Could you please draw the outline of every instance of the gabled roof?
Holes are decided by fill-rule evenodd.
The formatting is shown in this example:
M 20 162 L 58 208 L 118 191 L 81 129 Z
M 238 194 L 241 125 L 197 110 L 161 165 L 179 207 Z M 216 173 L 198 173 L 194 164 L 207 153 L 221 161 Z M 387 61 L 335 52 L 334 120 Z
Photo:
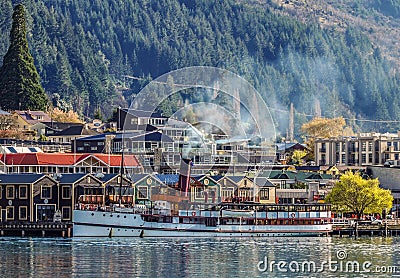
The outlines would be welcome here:
M 77 182 L 89 174 L 83 173 L 64 173 L 62 174 L 58 174 L 57 179 L 58 179 L 60 184 L 73 184 Z
M 179 174 L 157 174 L 156 177 L 162 182 L 168 185 L 176 185 L 179 181 Z
M 217 182 L 225 176 L 222 175 L 212 175 L 214 176 L 210 176 L 210 178 Z
M 238 183 L 242 180 L 246 178 L 245 176 L 234 176 L 228 175 L 230 176 L 225 176 L 225 177 L 230 179 L 232 181 L 237 184 Z
M 83 138 L 77 138 L 76 141 L 103 141 L 105 140 L 107 135 L 116 136 L 116 134 L 115 132 L 111 132 L 109 133 L 103 133 L 91 136 L 81 137 Z
M 147 174 L 133 174 L 132 176 L 131 174 L 131 179 L 133 183 L 136 183 L 140 181 L 149 176 L 151 175 Z
M 289 175 L 287 173 L 283 172 L 281 173 L 280 173 L 273 177 L 273 179 L 290 179 Z
M 116 167 L 121 165 L 122 155 L 108 154 L 96 154 L 98 153 L 90 155 L 102 161 L 106 164 L 110 166 Z M 131 155 L 125 154 L 124 157 L 124 167 L 135 167 L 140 166 L 140 164 L 136 156 L 135 155 Z
M 36 182 L 40 180 L 45 177 L 51 178 L 46 175 L 42 174 L 31 174 L 28 173 L 24 174 L 0 174 L 0 183 L 3 184 L 31 184 Z
M 28 123 L 32 125 L 37 123 L 40 122 L 51 122 L 51 119 L 49 115 L 42 111 L 32 111 L 28 110 L 24 111 L 18 110 L 13 111 L 17 114 L 24 120 Z
M 120 174 L 113 173 L 111 174 L 103 174 L 95 175 L 96 177 L 97 178 L 104 183 L 106 183 L 112 180 L 118 176 Z
M 256 178 L 251 178 L 252 182 L 255 182 L 257 186 L 262 187 L 275 187 L 275 185 L 270 181 L 266 178 L 264 177 L 258 177 Z
M 145 133 L 147 134 L 142 134 L 132 137 L 129 138 L 130 141 L 139 142 L 145 141 L 148 142 L 150 141 L 155 142 L 174 142 L 172 138 L 168 136 L 161 133 L 162 132 L 154 131 L 156 132 Z
M 307 147 L 302 144 L 295 142 L 289 142 L 285 143 L 276 143 L 276 147 L 278 151 L 282 151 L 293 148 L 300 149 L 307 149 L 305 148 Z
M 163 116 L 160 112 L 156 111 L 149 111 L 127 108 L 121 108 L 122 111 L 126 112 L 131 115 L 138 117 L 145 118 L 164 118 L 166 119 L 168 117 Z
M 46 125 L 47 128 L 60 131 L 61 130 L 63 130 L 72 126 L 82 126 L 82 123 L 73 123 L 55 122 L 56 121 L 44 122 L 45 121 L 41 122 L 45 125 Z
M 85 135 L 96 135 L 100 133 L 88 128 L 87 129 L 85 125 L 81 125 L 79 126 L 71 126 L 56 133 L 48 136 L 66 136 Z

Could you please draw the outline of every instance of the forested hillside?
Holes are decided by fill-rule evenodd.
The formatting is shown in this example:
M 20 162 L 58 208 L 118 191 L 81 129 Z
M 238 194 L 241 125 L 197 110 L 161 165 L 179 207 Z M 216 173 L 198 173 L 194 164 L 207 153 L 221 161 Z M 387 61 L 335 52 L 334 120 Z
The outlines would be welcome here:
M 103 114 L 110 115 L 113 107 L 124 104 L 132 93 L 138 92 L 147 81 L 127 78 L 133 76 L 150 79 L 172 70 L 186 66 L 205 65 L 225 68 L 241 75 L 255 86 L 271 107 L 280 130 L 284 133 L 287 127 L 288 107 L 294 103 L 297 126 L 306 120 L 308 116 L 319 112 L 328 117 L 341 115 L 350 119 L 398 120 L 400 116 L 399 97 L 399 76 L 393 64 L 383 55 L 379 45 L 372 43 L 369 37 L 359 29 L 349 26 L 333 27 L 323 27 L 317 22 L 303 22 L 282 12 L 282 7 L 274 1 L 267 1 L 261 6 L 245 1 L 169 0 L 106 0 L 72 0 L 64 1 L 42 0 L 38 1 L 23 1 L 28 16 L 29 46 L 46 91 L 61 108 L 71 105 L 82 115 L 93 116 L 97 109 L 101 109 Z M 0 3 L 0 57 L 2 58 L 7 50 L 11 21 L 12 8 L 16 1 L 5 0 Z M 350 120 L 347 122 L 364 130 L 394 131 L 400 127 L 397 122 L 384 124 Z M 377 4 L 374 8 L 381 13 L 392 12 Z M 392 16 L 398 17 L 398 5 Z

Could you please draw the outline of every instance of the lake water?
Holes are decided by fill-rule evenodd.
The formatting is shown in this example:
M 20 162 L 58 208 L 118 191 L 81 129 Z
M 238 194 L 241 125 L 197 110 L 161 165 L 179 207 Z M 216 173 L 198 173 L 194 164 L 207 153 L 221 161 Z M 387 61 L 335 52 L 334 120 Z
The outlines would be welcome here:
M 0 238 L 0 277 L 248 277 L 393 277 L 400 276 L 400 238 L 382 238 L 378 237 L 353 239 L 343 238 L 321 237 L 317 238 L 290 238 L 246 239 L 209 239 L 197 238 L 193 239 L 175 238 L 142 239 L 138 238 L 108 239 L 91 239 L 33 238 Z

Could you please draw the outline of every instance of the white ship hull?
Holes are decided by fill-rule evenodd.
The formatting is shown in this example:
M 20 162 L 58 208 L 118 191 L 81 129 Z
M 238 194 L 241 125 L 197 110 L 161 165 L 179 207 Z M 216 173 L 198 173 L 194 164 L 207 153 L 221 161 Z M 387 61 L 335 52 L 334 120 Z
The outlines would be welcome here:
M 145 222 L 140 214 L 113 212 L 74 210 L 74 220 L 73 235 L 76 237 L 267 237 L 290 236 L 313 236 L 326 235 L 332 231 L 332 224 L 283 225 L 225 225 L 207 226 L 203 224 L 177 223 Z

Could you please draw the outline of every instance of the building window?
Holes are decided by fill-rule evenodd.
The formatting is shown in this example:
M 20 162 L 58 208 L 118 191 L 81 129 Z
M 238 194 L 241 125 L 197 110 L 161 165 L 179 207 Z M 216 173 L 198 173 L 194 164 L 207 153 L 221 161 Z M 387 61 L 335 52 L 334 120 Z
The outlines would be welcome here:
M 97 146 L 92 146 L 91 149 L 93 151 L 97 151 Z
M 131 125 L 137 125 L 138 123 L 138 118 L 131 118 Z
M 25 185 L 23 185 L 19 187 L 19 198 L 22 199 L 26 199 L 28 198 L 27 193 L 27 186 Z
M 83 151 L 84 149 L 84 147 L 78 147 L 77 150 L 79 151 Z
M 71 197 L 71 187 L 69 186 L 62 186 L 62 199 L 70 199 Z
M 51 192 L 51 186 L 46 185 L 42 185 L 41 188 L 41 199 L 49 199 L 53 198 L 50 196 L 52 195 Z
M 269 200 L 269 188 L 261 188 L 259 192 L 260 201 L 261 200 Z
M 344 154 L 342 154 L 342 159 L 341 163 L 345 164 L 346 162 L 346 155 Z
M 366 151 L 366 142 L 362 142 L 362 151 Z
M 232 200 L 231 199 L 233 196 L 234 198 L 234 188 L 225 188 L 227 189 L 223 189 L 221 193 L 222 194 L 221 198 L 222 196 L 222 201 Z
M 138 199 L 148 199 L 148 187 L 144 186 L 139 186 L 138 189 Z
M 37 205 L 37 220 L 40 221 L 53 221 L 53 217 L 55 212 L 55 205 Z
M 19 220 L 27 220 L 27 208 L 26 206 L 23 206 L 19 207 Z
M 14 220 L 14 207 L 12 206 L 7 206 L 6 209 L 6 220 Z
M 369 163 L 372 163 L 373 162 L 372 155 L 373 154 L 370 154 L 368 155 Z
M 196 199 L 200 199 L 204 198 L 204 192 L 203 188 L 197 187 L 195 189 L 195 197 Z
M 69 207 L 62 207 L 62 220 L 70 220 L 71 218 L 71 208 Z
M 14 199 L 15 196 L 14 195 L 15 190 L 14 186 L 6 186 L 6 198 L 9 199 Z
M 366 154 L 362 154 L 362 163 L 366 163 Z

